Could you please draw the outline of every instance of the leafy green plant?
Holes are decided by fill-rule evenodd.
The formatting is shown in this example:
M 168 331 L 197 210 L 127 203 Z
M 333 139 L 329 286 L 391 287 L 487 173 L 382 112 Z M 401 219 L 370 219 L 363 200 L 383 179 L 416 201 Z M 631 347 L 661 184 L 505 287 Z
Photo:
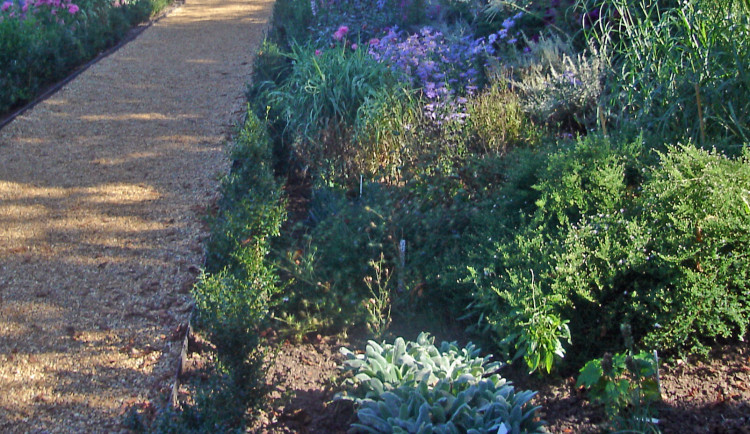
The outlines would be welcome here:
M 581 370 L 577 382 L 577 387 L 587 387 L 589 399 L 604 406 L 607 416 L 613 424 L 613 428 L 619 432 L 623 430 L 633 430 L 639 432 L 660 432 L 654 425 L 650 405 L 661 400 L 661 395 L 658 374 L 658 361 L 654 354 L 642 351 L 638 353 L 633 352 L 632 333 L 628 324 L 622 324 L 621 329 L 626 341 L 626 353 L 607 354 L 602 358 L 589 361 Z
M 531 372 L 539 370 L 548 373 L 552 372 L 555 362 L 563 358 L 565 354 L 564 343 L 571 344 L 571 335 L 568 325 L 569 321 L 562 318 L 559 312 L 560 306 L 566 300 L 558 295 L 550 295 L 542 293 L 532 278 L 528 280 L 520 273 L 508 271 L 508 279 L 517 288 L 527 284 L 530 289 L 531 296 L 523 292 L 517 293 L 492 287 L 495 299 L 490 303 L 497 303 L 490 314 L 480 316 L 479 329 L 483 325 L 498 334 L 507 333 L 496 345 L 507 355 L 513 354 L 511 361 L 522 358 Z M 478 281 L 476 270 L 470 267 L 469 270 L 474 281 Z M 489 302 L 478 297 L 476 304 Z M 477 307 L 471 304 L 470 308 Z
M 440 347 L 434 346 L 434 338 L 425 332 L 421 332 L 415 341 L 406 342 L 402 337 L 396 338 L 393 344 L 379 344 L 374 341 L 368 341 L 365 354 L 356 354 L 345 348 L 340 349 L 346 359 L 342 366 L 343 371 L 352 373 L 353 377 L 345 381 L 345 385 L 354 388 L 355 395 L 363 398 L 376 396 L 386 391 L 391 391 L 402 385 L 410 385 L 415 388 L 419 382 L 424 382 L 431 387 L 443 378 L 450 378 L 454 380 L 465 374 L 480 378 L 493 374 L 499 369 L 500 364 L 496 362 L 489 363 L 490 356 L 479 357 L 480 349 L 471 343 L 460 349 L 456 342 L 442 342 Z
M 535 393 L 528 391 L 516 393 L 511 385 L 494 372 L 500 367 L 496 362 L 488 363 L 489 357 L 478 357 L 480 350 L 471 344 L 461 349 L 454 343 L 443 342 L 439 348 L 433 344 L 434 338 L 422 332 L 415 342 L 405 342 L 400 336 L 393 343 L 380 345 L 372 341 L 368 342 L 366 353 L 360 356 L 344 348 L 342 352 L 347 358 L 342 368 L 354 376 L 347 380 L 359 406 L 357 415 L 360 422 L 351 427 L 356 432 L 464 432 L 477 433 L 500 432 L 543 432 L 543 424 L 535 415 L 537 408 L 528 405 Z
M 467 374 L 459 381 L 441 380 L 429 389 L 424 382 L 415 388 L 403 386 L 392 392 L 386 392 L 377 399 L 365 399 L 360 401 L 357 416 L 360 422 L 352 425 L 353 432 L 378 433 L 400 432 L 409 433 L 434 432 L 469 433 L 545 433 L 542 422 L 537 420 L 536 413 L 537 408 L 528 405 L 535 393 L 527 391 L 517 393 L 503 379 L 495 378 L 478 380 Z
M 249 112 L 247 120 L 235 139 L 229 155 L 234 159 L 233 170 L 222 182 L 223 196 L 218 214 L 213 221 L 213 238 L 209 246 L 209 274 L 204 273 L 192 290 L 196 308 L 196 325 L 206 335 L 216 348 L 217 361 L 209 383 L 196 386 L 196 406 L 179 415 L 188 426 L 236 427 L 264 401 L 266 392 L 264 359 L 267 354 L 260 333 L 261 328 L 268 326 L 269 314 L 273 298 L 281 289 L 276 269 L 269 259 L 271 238 L 278 235 L 286 214 L 281 187 L 273 176 L 270 145 L 263 123 Z

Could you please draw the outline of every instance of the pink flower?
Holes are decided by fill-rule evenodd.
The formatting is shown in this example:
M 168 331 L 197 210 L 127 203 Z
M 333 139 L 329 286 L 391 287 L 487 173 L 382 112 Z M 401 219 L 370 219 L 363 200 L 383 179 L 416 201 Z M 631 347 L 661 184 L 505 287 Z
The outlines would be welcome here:
M 351 49 L 354 51 L 356 51 L 358 47 L 358 44 L 354 43 L 352 44 L 351 45 Z
M 343 39 L 347 34 L 349 30 L 348 26 L 342 25 L 341 25 L 334 34 L 333 37 L 336 41 L 339 41 Z
M 12 4 L 11 2 L 4 2 L 0 7 L 0 11 L 4 11 L 3 12 L 8 10 Z
M 76 5 L 71 3 L 71 4 L 68 5 L 68 11 L 70 14 L 74 14 L 80 10 L 80 8 Z
M 320 49 L 316 49 L 314 53 L 316 57 L 317 56 L 319 56 L 323 53 L 322 52 Z
M 368 45 L 372 46 L 380 43 L 380 40 L 377 38 L 373 38 L 369 40 Z

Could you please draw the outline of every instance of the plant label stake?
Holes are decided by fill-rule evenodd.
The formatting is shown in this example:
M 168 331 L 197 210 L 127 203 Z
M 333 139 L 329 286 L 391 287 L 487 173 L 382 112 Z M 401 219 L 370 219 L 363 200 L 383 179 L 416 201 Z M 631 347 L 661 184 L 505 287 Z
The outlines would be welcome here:
M 401 239 L 399 245 L 399 250 L 400 270 L 398 279 L 397 284 L 399 293 L 404 293 L 403 271 L 405 267 L 405 263 L 406 241 L 403 239 Z

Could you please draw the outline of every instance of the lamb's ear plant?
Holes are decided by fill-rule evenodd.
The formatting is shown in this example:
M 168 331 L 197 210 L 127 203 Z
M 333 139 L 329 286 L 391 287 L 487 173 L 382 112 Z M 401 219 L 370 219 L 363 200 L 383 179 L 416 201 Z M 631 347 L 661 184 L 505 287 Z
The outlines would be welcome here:
M 356 354 L 343 347 L 342 352 L 347 359 L 341 368 L 351 376 L 345 381 L 348 391 L 338 397 L 352 399 L 358 404 L 357 416 L 360 422 L 352 425 L 351 432 L 380 433 L 402 432 L 417 433 L 441 432 L 452 433 L 464 432 L 471 433 L 545 432 L 542 421 L 536 415 L 537 408 L 529 404 L 536 392 L 526 391 L 518 392 L 496 372 L 500 366 L 498 362 L 490 362 L 491 356 L 479 357 L 480 349 L 471 344 L 461 348 L 454 342 L 443 342 L 439 348 L 434 345 L 434 338 L 422 332 L 415 341 L 407 342 L 399 336 L 392 344 L 368 342 L 365 354 Z

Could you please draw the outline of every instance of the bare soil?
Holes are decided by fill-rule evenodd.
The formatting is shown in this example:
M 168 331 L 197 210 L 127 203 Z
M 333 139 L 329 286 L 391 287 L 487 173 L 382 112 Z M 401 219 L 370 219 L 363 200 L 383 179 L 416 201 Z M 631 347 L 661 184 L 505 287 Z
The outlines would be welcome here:
M 109 432 L 122 430 L 122 415 L 128 407 L 149 401 L 166 401 L 176 369 L 180 346 L 178 328 L 187 321 L 192 304 L 189 292 L 204 258 L 203 241 L 208 234 L 201 217 L 216 198 L 219 176 L 229 170 L 223 144 L 243 114 L 245 83 L 249 80 L 254 52 L 262 39 L 273 4 L 267 0 L 189 0 L 123 47 L 89 68 L 62 89 L 0 130 L 0 432 Z
M 333 399 L 341 381 L 337 367 L 344 360 L 338 351 L 343 345 L 352 350 L 364 348 L 364 340 L 354 343 L 337 338 L 317 336 L 297 345 L 286 342 L 279 345 L 268 376 L 268 382 L 273 388 L 272 401 L 269 407 L 248 431 L 273 434 L 292 433 L 344 433 L 356 419 L 353 404 Z M 743 344 L 716 347 L 709 361 L 683 361 L 661 365 L 662 401 L 656 407 L 659 428 L 665 433 L 709 433 L 713 434 L 750 433 L 750 346 Z M 603 431 L 606 423 L 603 409 L 588 402 L 584 391 L 576 388 L 574 378 L 544 378 L 527 376 L 520 367 L 505 367 L 501 373 L 513 382 L 517 390 L 537 390 L 535 405 L 541 405 L 540 415 L 548 424 L 547 429 L 553 433 L 598 433 Z

